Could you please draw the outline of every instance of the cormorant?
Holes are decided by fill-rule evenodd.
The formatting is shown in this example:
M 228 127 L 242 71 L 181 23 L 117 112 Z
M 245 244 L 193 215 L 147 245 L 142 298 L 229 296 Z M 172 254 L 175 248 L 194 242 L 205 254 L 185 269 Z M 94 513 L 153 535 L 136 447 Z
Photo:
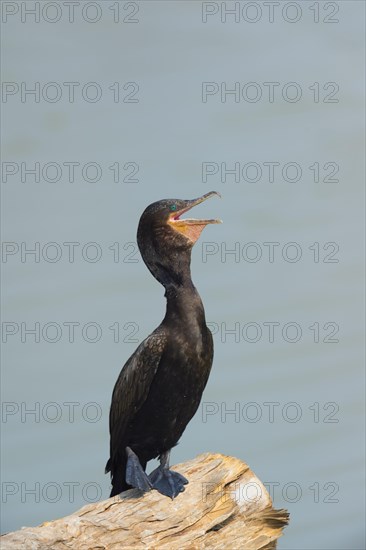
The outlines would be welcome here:
M 188 481 L 184 476 L 169 469 L 170 449 L 175 446 L 198 407 L 211 370 L 213 355 L 213 341 L 211 333 L 206 324 L 202 301 L 191 279 L 190 265 L 192 248 L 206 225 L 221 222 L 214 219 L 179 219 L 184 213 L 217 193 L 212 191 L 194 200 L 167 199 L 156 202 L 147 207 L 140 218 L 137 235 L 137 241 L 143 260 L 152 274 L 164 287 L 167 300 L 166 314 L 161 324 L 139 346 L 123 367 L 114 387 L 110 411 L 110 457 L 106 466 L 106 472 L 111 472 L 112 484 L 111 497 L 132 487 L 145 491 L 155 489 L 172 499 L 182 492 Z M 158 456 L 161 464 L 149 476 L 145 473 L 147 462 Z

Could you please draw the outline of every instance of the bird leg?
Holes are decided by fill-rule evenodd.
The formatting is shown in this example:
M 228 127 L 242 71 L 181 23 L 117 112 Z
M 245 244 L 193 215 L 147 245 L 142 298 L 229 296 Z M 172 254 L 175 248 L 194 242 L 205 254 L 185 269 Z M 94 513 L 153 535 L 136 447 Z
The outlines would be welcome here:
M 169 469 L 170 450 L 166 452 L 161 454 L 160 459 L 160 466 L 153 471 L 149 476 L 149 480 L 152 485 L 152 488 L 158 490 L 160 493 L 173 499 L 181 492 L 185 490 L 184 485 L 188 483 L 188 480 L 182 475 Z
M 153 488 L 148 476 L 142 467 L 139 460 L 137 455 L 134 453 L 130 447 L 126 447 L 127 458 L 126 471 L 126 482 L 133 487 L 145 492 L 149 491 Z

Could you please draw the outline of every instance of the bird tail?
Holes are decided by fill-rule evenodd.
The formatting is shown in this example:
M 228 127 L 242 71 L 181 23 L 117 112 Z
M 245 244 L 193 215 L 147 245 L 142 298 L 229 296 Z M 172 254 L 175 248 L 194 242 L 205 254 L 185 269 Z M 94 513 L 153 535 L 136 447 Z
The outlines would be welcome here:
M 111 472 L 111 476 L 112 488 L 111 492 L 110 497 L 116 496 L 122 492 L 131 488 L 131 486 L 126 483 L 125 478 L 126 465 L 126 461 L 123 463 L 119 463 L 117 467 L 113 465 L 111 457 L 107 462 L 105 469 L 105 473 Z
M 105 474 L 106 474 L 111 471 L 111 459 L 109 458 L 106 464 L 105 469 Z

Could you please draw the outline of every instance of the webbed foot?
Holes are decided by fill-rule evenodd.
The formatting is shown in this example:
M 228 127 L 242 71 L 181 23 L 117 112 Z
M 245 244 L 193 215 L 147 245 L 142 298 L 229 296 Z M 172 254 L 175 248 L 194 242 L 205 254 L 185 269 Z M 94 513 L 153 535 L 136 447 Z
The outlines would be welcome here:
M 149 478 L 146 473 L 143 469 L 137 456 L 130 447 L 126 447 L 127 458 L 126 473 L 126 482 L 133 487 L 145 492 L 149 491 L 153 488 Z
M 160 493 L 173 499 L 181 492 L 183 492 L 185 489 L 184 485 L 188 484 L 188 480 L 184 476 L 177 472 L 171 470 L 161 465 L 153 471 L 149 476 L 149 480 L 152 485 L 152 488 L 160 492 Z

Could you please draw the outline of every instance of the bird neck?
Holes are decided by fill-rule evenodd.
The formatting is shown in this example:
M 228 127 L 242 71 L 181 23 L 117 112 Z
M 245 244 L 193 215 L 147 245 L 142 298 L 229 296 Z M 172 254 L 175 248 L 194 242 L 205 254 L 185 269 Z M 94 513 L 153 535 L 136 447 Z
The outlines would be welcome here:
M 200 331 L 206 326 L 204 308 L 200 297 L 191 279 L 191 247 L 177 249 L 168 254 L 167 251 L 159 241 L 155 242 L 155 246 L 147 245 L 140 237 L 140 250 L 146 265 L 156 280 L 164 286 L 167 303 L 166 314 L 163 323 L 169 323 L 170 326 L 177 326 L 180 330 L 184 327 L 192 327 L 191 330 Z
M 205 314 L 201 298 L 190 278 L 184 284 L 180 285 L 171 284 L 166 286 L 165 296 L 167 300 L 166 314 L 163 322 L 167 322 L 171 325 L 176 324 L 182 327 L 189 327 L 189 330 L 196 330 L 201 331 L 202 327 L 206 327 Z
M 190 265 L 191 261 L 191 249 L 177 250 L 168 255 L 166 250 L 163 248 L 156 253 L 156 251 L 150 247 L 148 248 L 142 249 L 143 258 L 146 265 L 156 280 L 166 288 L 175 287 L 179 288 L 180 286 L 188 287 L 192 286 Z

